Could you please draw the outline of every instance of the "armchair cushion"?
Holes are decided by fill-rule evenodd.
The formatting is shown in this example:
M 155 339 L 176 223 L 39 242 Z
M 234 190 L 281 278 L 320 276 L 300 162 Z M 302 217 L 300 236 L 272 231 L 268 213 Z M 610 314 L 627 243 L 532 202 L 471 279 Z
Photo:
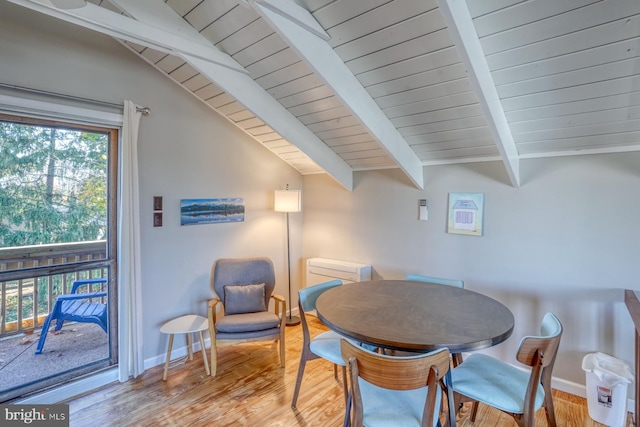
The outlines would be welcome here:
M 280 318 L 276 314 L 266 311 L 261 311 L 261 312 L 227 315 L 223 316 L 217 320 L 215 327 L 217 332 L 230 333 L 247 332 L 265 330 L 277 327 L 280 323 Z
M 225 314 L 233 315 L 234 314 L 255 313 L 257 312 L 266 311 L 265 298 L 265 283 L 258 284 L 234 285 L 228 285 L 224 286 L 224 302 Z

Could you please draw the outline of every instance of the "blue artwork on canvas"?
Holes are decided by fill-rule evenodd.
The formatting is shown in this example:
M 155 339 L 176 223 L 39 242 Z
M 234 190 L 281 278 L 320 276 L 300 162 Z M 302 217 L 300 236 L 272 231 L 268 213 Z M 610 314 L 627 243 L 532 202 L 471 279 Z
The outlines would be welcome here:
M 240 222 L 244 221 L 244 199 L 240 198 L 220 198 L 216 199 L 182 199 L 180 203 L 181 225 L 190 225 L 229 222 Z

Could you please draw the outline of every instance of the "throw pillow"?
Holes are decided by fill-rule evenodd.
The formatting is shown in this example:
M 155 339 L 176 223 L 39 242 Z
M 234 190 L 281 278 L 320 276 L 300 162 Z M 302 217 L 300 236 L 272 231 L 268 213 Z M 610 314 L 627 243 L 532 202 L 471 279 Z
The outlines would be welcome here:
M 237 285 L 228 285 L 224 286 L 225 299 L 224 302 L 225 314 L 237 314 L 258 312 L 262 311 L 266 311 L 265 298 L 265 283 L 259 284 Z

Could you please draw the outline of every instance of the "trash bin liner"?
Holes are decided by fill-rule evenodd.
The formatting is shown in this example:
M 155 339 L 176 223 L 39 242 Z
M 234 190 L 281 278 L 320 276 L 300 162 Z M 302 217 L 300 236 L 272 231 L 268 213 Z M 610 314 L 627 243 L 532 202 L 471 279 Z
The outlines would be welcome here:
M 586 374 L 587 399 L 589 416 L 596 421 L 611 427 L 624 427 L 626 423 L 627 407 L 627 395 L 628 385 L 635 380 L 629 366 L 623 361 L 603 353 L 598 352 L 586 355 L 583 359 L 582 367 Z

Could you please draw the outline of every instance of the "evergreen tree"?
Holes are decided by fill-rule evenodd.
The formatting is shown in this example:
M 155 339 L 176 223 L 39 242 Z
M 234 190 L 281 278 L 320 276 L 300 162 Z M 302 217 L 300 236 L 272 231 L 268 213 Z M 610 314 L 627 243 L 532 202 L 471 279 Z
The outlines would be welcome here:
M 107 135 L 63 128 L 5 122 L 0 121 L 0 247 L 10 247 L 43 244 L 88 241 L 106 238 L 107 214 Z

